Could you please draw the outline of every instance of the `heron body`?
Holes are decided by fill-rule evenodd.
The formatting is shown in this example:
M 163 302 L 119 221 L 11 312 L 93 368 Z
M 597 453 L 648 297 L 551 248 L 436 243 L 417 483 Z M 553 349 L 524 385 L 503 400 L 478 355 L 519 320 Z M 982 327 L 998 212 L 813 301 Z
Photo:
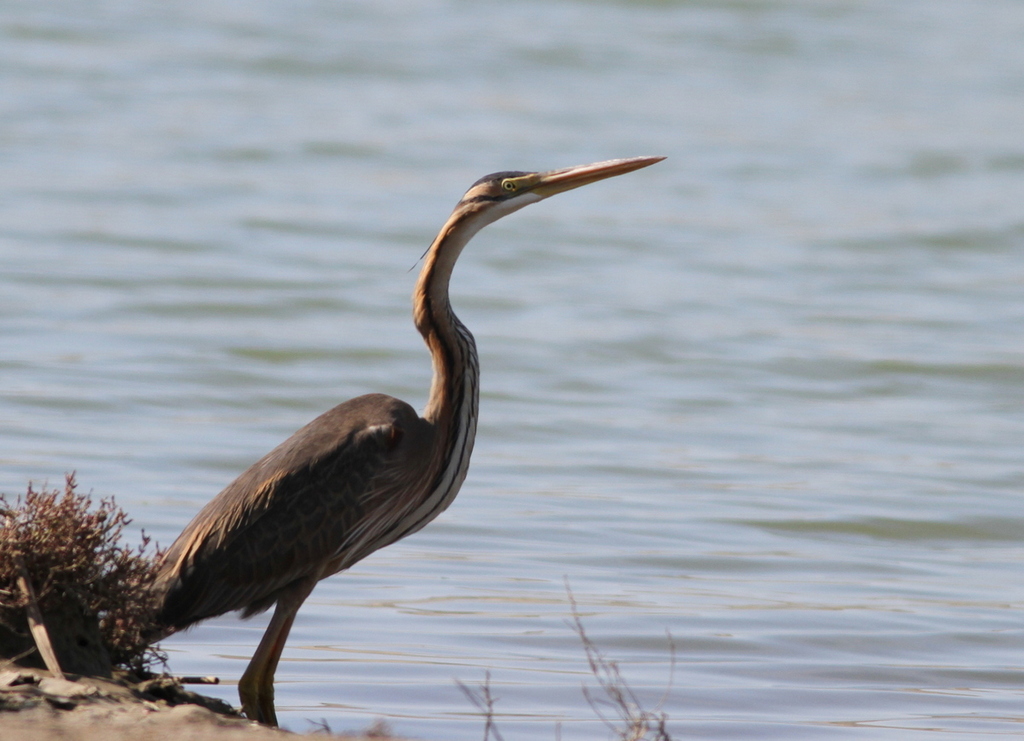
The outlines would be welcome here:
M 374 551 L 421 529 L 451 504 L 467 474 L 477 426 L 479 366 L 473 336 L 452 312 L 448 285 L 457 258 L 470 239 L 486 225 L 529 204 L 576 187 L 654 164 L 662 157 L 638 157 L 541 173 L 503 172 L 483 177 L 467 191 L 429 248 L 413 296 L 414 321 L 432 356 L 433 378 L 428 402 L 421 417 L 409 404 L 384 394 L 368 394 L 342 403 L 306 425 L 240 475 L 201 510 L 163 556 L 155 588 L 162 599 L 159 621 L 167 634 L 215 616 L 237 610 L 247 617 L 276 605 L 272 619 L 238 687 L 246 716 L 274 726 L 273 676 L 296 612 L 319 580 L 351 566 Z

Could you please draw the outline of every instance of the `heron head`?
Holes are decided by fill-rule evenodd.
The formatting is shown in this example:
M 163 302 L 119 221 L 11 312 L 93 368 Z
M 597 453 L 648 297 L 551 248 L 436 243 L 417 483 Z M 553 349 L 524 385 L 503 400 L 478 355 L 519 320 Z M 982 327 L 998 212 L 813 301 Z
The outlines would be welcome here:
M 504 171 L 487 175 L 473 184 L 463 197 L 457 209 L 488 215 L 487 224 L 530 204 L 560 193 L 608 178 L 627 173 L 651 165 L 664 159 L 660 156 L 649 156 L 606 161 L 543 172 Z

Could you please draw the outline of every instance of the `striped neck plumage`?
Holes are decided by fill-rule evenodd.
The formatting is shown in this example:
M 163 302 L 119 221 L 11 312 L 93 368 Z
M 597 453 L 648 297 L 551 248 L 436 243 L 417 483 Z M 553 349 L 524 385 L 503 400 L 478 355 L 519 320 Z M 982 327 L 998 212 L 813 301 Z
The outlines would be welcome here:
M 449 282 L 457 258 L 472 236 L 490 221 L 474 210 L 457 210 L 442 228 L 427 253 L 413 297 L 415 323 L 430 351 L 433 365 L 433 378 L 429 399 L 422 417 L 443 428 L 458 423 L 459 418 L 469 412 L 475 418 L 478 394 L 478 360 L 473 336 L 454 314 L 449 297 Z

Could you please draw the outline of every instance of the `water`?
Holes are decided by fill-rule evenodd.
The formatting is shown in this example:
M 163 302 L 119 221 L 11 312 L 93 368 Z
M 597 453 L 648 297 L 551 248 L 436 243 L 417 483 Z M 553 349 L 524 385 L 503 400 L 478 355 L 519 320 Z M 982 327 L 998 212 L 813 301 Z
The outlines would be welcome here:
M 580 691 L 590 672 L 568 619 L 567 578 L 589 634 L 651 709 L 662 699 L 675 738 L 884 739 L 1019 735 L 1024 713 L 1022 638 L 1024 331 L 1024 10 L 1010 1 L 484 2 L 4 3 L 0 8 L 0 489 L 10 494 L 75 469 L 84 488 L 117 500 L 165 546 L 204 503 L 250 463 L 316 414 L 353 395 L 379 390 L 423 406 L 430 364 L 408 317 L 413 265 L 465 187 L 490 170 L 556 167 L 621 156 L 668 154 L 663 164 L 544 202 L 487 229 L 464 254 L 452 283 L 456 309 L 477 336 L 483 368 L 481 426 L 469 479 L 454 506 L 427 529 L 321 584 L 302 611 L 276 677 L 281 723 L 300 731 L 323 719 L 335 730 L 360 728 L 383 716 L 398 733 L 424 739 L 481 739 L 484 723 L 454 682 L 477 686 L 489 671 L 500 731 L 515 739 L 594 738 L 607 734 Z M 241 622 L 228 615 L 166 642 L 174 672 L 221 675 L 228 700 L 266 619 Z

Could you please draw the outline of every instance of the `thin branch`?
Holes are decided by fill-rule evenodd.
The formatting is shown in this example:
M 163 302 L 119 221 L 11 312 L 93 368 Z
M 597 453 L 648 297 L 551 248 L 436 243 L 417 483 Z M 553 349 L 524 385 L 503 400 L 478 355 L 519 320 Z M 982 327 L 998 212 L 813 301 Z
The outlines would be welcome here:
M 485 716 L 485 730 L 484 741 L 489 741 L 493 733 L 494 741 L 504 741 L 494 722 L 494 705 L 497 699 L 492 696 L 490 689 L 490 673 L 488 670 L 485 674 L 485 679 L 479 690 L 473 690 L 457 679 L 456 684 L 469 700 Z
M 675 665 L 675 645 L 669 634 L 672 659 L 672 666 L 669 686 L 653 712 L 645 710 L 639 698 L 625 680 L 617 663 L 605 657 L 586 633 L 574 596 L 566 578 L 566 588 L 572 616 L 570 624 L 582 643 L 590 670 L 604 696 L 600 696 L 584 685 L 582 689 L 584 696 L 599 719 L 615 733 L 621 741 L 642 741 L 653 731 L 656 741 L 672 741 L 666 729 L 667 715 L 661 710 L 671 688 Z M 611 708 L 618 717 L 612 718 L 606 713 L 605 708 Z
M 29 628 L 41 656 L 47 668 L 55 678 L 61 679 L 65 678 L 52 646 L 33 587 L 22 557 L 19 553 L 14 557 L 19 574 L 17 584 L 24 594 L 27 601 L 26 609 Z

